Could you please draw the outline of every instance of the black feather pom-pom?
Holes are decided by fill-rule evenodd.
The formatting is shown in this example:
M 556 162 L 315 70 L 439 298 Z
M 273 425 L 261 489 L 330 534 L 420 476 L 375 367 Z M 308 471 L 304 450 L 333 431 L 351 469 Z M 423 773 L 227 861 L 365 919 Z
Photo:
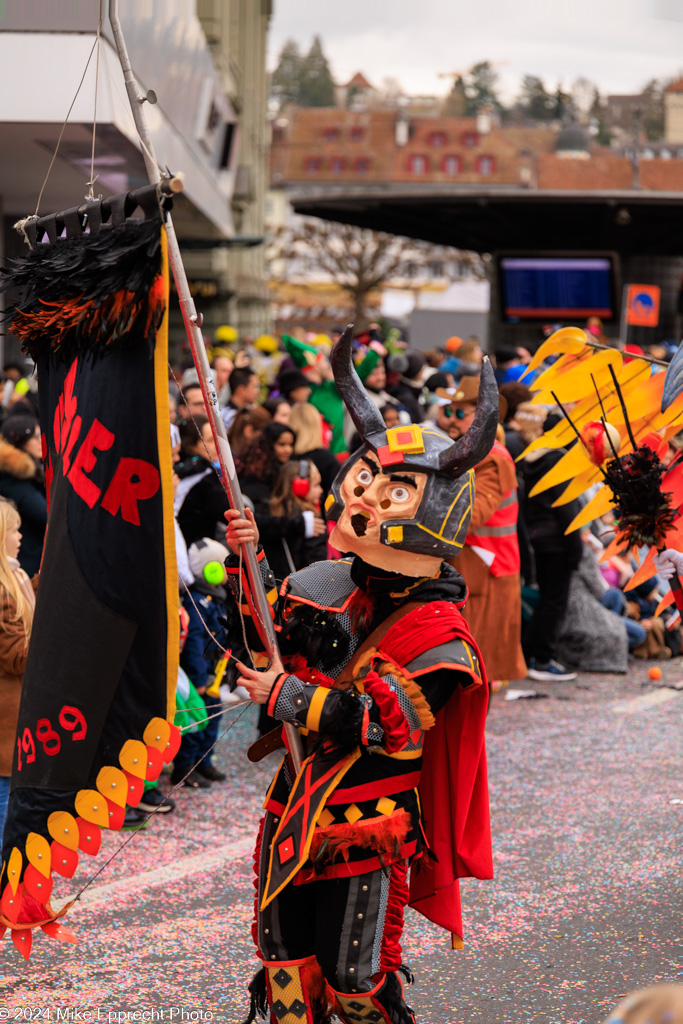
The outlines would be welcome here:
M 659 548 L 664 544 L 666 532 L 670 529 L 677 515 L 677 510 L 671 508 L 671 494 L 660 491 L 665 467 L 653 449 L 643 445 L 632 452 L 609 462 L 605 468 L 605 482 L 612 491 L 615 501 L 615 516 L 618 522 L 620 535 L 629 546 L 653 545 Z
M 281 650 L 284 655 L 302 654 L 308 665 L 313 666 L 326 662 L 334 664 L 339 658 L 340 645 L 344 644 L 347 638 L 330 612 L 301 604 L 283 623 L 280 641 Z

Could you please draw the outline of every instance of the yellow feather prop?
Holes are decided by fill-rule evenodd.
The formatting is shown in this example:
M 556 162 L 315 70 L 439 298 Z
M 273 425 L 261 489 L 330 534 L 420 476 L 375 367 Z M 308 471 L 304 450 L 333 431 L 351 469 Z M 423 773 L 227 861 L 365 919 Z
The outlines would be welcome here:
M 529 493 L 530 498 L 535 496 L 552 487 L 572 479 L 585 470 L 588 462 L 586 454 L 581 444 L 577 444 L 572 448 L 538 481 Z
M 589 488 L 602 479 L 602 474 L 599 468 L 589 463 L 586 458 L 587 469 L 572 480 L 560 497 L 553 502 L 553 507 L 558 507 L 582 496 Z
M 592 498 L 577 515 L 565 531 L 566 535 L 588 525 L 594 520 L 605 514 L 613 507 L 614 503 L 613 495 L 609 487 L 603 485 Z
M 583 352 L 576 354 L 568 354 L 560 358 L 537 378 L 533 385 L 533 390 L 538 391 L 552 386 L 567 374 L 589 361 L 592 357 L 592 350 L 584 349 Z
M 564 354 L 575 352 L 580 352 L 586 347 L 587 339 L 585 332 L 579 328 L 570 327 L 558 330 L 540 346 L 531 361 L 524 376 L 536 369 L 550 356 L 560 353 Z
M 617 350 L 594 349 L 589 343 L 584 332 L 576 328 L 564 328 L 556 333 L 541 346 L 531 362 L 528 373 L 538 368 L 550 356 L 560 357 L 529 386 L 534 393 L 533 403 L 556 406 L 555 396 L 567 410 L 572 422 L 564 419 L 530 444 L 517 461 L 540 449 L 556 449 L 571 445 L 570 449 L 533 488 L 530 497 L 566 482 L 567 486 L 553 505 L 564 505 L 579 497 L 603 478 L 600 469 L 591 463 L 583 443 L 576 444 L 576 432 L 580 432 L 592 421 L 604 418 L 619 431 L 621 439 L 619 454 L 623 455 L 631 450 L 626 421 L 609 367 L 614 370 L 627 409 L 628 421 L 637 444 L 656 430 L 666 441 L 683 428 L 683 392 L 663 414 L 660 410 L 665 374 L 652 373 L 652 365 L 644 359 L 629 356 L 627 363 Z M 573 520 L 566 533 L 582 528 L 615 506 L 610 487 L 602 486 Z M 618 548 L 614 543 L 607 551 Z
M 612 366 L 616 372 L 621 370 L 623 364 L 621 354 L 614 350 L 600 352 L 582 359 L 570 369 L 557 374 L 549 381 L 544 382 L 545 374 L 536 383 L 534 389 L 540 388 L 532 401 L 542 404 L 554 404 L 555 400 L 552 393 L 563 403 L 578 402 L 590 396 L 596 398 L 595 387 L 602 393 L 613 381 L 608 367 Z

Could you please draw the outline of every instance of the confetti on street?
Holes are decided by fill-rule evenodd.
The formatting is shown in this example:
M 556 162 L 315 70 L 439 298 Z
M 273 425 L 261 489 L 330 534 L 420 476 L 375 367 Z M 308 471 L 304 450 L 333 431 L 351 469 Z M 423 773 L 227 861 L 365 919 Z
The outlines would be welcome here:
M 648 983 L 675 979 L 675 935 L 681 912 L 683 790 L 680 778 L 680 738 L 683 721 L 683 696 L 672 689 L 658 690 L 647 680 L 647 667 L 635 662 L 627 676 L 581 675 L 575 684 L 534 684 L 549 699 L 507 702 L 498 694 L 489 715 L 488 742 L 496 879 L 463 883 L 464 952 L 450 953 L 444 934 L 409 911 L 403 951 L 417 979 L 408 996 L 422 1024 L 599 1024 L 624 993 Z M 51 1007 L 54 1020 L 57 1008 L 98 1011 L 103 1021 L 116 1012 L 166 1010 L 164 1019 L 239 1022 L 247 1016 L 246 984 L 257 966 L 249 937 L 253 905 L 251 846 L 274 757 L 254 767 L 243 754 L 255 731 L 255 712 L 251 708 L 220 742 L 218 760 L 230 780 L 207 791 L 180 791 L 176 814 L 155 817 L 95 881 L 66 919 L 79 936 L 76 947 L 37 936 L 31 961 L 27 964 L 5 939 L 0 967 L 0 1007 Z M 73 896 L 103 862 L 102 854 L 92 862 L 83 857 L 79 875 L 56 890 L 60 900 Z M 663 684 L 681 678 L 679 661 L 663 665 Z M 105 837 L 108 855 L 122 843 L 121 834 Z M 662 692 L 672 695 L 665 701 L 639 698 Z

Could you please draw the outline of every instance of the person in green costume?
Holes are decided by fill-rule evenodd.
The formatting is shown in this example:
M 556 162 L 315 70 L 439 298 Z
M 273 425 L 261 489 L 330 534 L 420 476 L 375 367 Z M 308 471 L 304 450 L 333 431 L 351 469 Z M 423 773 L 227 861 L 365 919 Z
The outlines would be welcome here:
M 331 451 L 335 456 L 349 451 L 348 445 L 344 437 L 344 407 L 342 399 L 334 379 L 329 361 L 314 347 L 300 341 L 283 333 L 282 338 L 286 350 L 298 368 L 306 371 L 313 391 L 309 400 L 332 428 Z M 371 374 L 381 360 L 380 352 L 370 348 L 356 369 L 362 383 Z

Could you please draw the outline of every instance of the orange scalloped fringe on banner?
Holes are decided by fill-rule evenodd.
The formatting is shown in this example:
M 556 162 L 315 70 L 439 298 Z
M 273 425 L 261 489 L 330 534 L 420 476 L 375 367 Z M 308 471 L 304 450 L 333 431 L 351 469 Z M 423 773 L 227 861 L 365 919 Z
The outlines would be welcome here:
M 15 846 L 0 872 L 0 883 L 7 880 L 0 902 L 0 939 L 9 928 L 15 946 L 27 960 L 30 956 L 33 931 L 38 928 L 53 938 L 68 942 L 76 942 L 75 934 L 59 922 L 76 900 L 69 901 L 58 913 L 51 908 L 49 902 L 53 886 L 53 872 L 65 878 L 72 878 L 79 864 L 79 851 L 95 857 L 101 846 L 101 829 L 119 830 L 123 825 L 126 804 L 136 807 L 142 797 L 145 781 L 157 781 L 164 763 L 170 763 L 177 753 L 181 740 L 181 731 L 169 721 L 158 717 L 150 720 L 143 734 L 143 740 L 126 740 L 119 754 L 120 767 L 104 766 L 97 775 L 96 789 L 79 789 L 74 800 L 75 816 L 66 811 L 57 811 L 49 815 L 46 828 L 53 842 L 34 832 L 26 837 L 24 854 Z

